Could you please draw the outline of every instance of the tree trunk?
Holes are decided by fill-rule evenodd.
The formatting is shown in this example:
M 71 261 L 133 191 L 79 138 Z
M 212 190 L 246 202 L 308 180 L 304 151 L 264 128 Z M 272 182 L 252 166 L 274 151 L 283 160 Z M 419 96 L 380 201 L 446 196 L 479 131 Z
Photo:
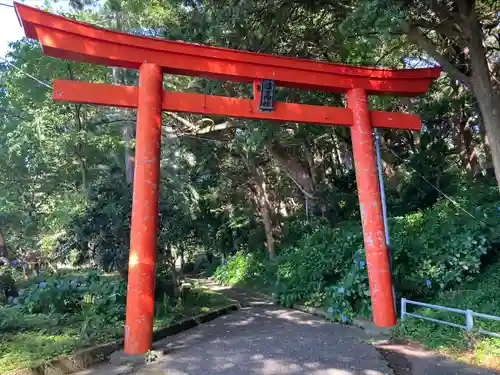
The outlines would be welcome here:
M 485 145 L 489 150 L 491 154 L 491 158 L 496 179 L 500 191 L 500 115 L 499 111 L 500 107 L 500 100 L 497 95 L 493 92 L 492 87 L 483 86 L 479 83 L 474 90 L 476 94 L 486 132 L 487 139 L 485 139 Z M 488 160 L 485 167 L 488 171 Z
M 34 277 L 38 277 L 40 274 L 40 264 L 38 263 L 34 263 L 32 269 L 32 273 Z
M 134 157 L 131 151 L 131 142 L 134 138 L 134 130 L 135 128 L 133 122 L 124 122 L 122 131 L 124 144 L 124 160 L 125 166 L 126 180 L 127 184 L 132 185 L 134 177 Z M 116 85 L 126 85 L 125 72 L 123 68 L 115 67 L 112 70 L 113 83 Z M 116 5 L 119 5 L 115 10 L 115 14 L 116 30 L 123 32 L 122 21 L 121 7 L 118 2 Z
M 304 143 L 305 156 L 307 161 L 309 174 L 313 187 L 317 186 L 317 178 L 316 180 L 317 172 L 316 167 L 314 161 L 314 150 L 312 150 L 313 146 L 307 138 Z M 315 216 L 316 204 L 315 200 L 309 198 L 307 194 L 304 194 L 306 217 L 307 219 L 310 216 Z
M 336 138 L 336 137 L 333 132 L 330 136 L 332 143 L 333 147 L 332 154 L 332 162 L 335 167 L 335 176 L 343 177 L 344 173 L 342 164 L 340 158 L 340 153 Z
M 8 258 L 8 253 L 7 249 L 5 245 L 5 241 L 3 233 L 0 228 L 0 257 Z
M 460 152 L 462 167 L 466 170 L 473 176 L 480 174 L 480 168 L 478 163 L 477 152 L 475 151 L 472 143 L 473 139 L 470 127 L 467 120 L 464 115 L 463 110 L 458 121 L 459 140 L 460 148 Z
M 453 140 L 459 156 L 461 167 L 473 176 L 475 176 L 480 173 L 477 155 L 472 143 L 473 139 L 472 134 L 464 108 L 464 103 L 459 100 L 453 100 L 453 115 L 454 131 Z M 461 87 L 452 82 L 455 97 L 460 97 L 462 93 Z
M 256 179 L 256 186 L 258 194 L 258 199 L 260 206 L 266 237 L 267 246 L 269 254 L 269 259 L 274 259 L 276 255 L 275 250 L 275 244 L 273 234 L 272 214 L 267 191 L 267 186 L 265 182 L 265 178 L 262 169 L 253 167 L 253 172 L 254 176 Z
M 480 115 L 478 118 L 479 132 L 481 139 L 481 148 L 485 158 L 483 166 L 480 166 L 484 169 L 486 177 L 495 178 L 495 174 L 492 161 L 491 152 L 489 146 L 489 142 L 484 123 L 482 116 Z M 477 101 L 475 104 L 477 108 L 477 112 L 481 114 Z
M 292 180 L 296 185 L 305 195 L 311 199 L 315 199 L 315 186 L 307 167 L 305 167 L 288 154 L 284 148 L 278 142 L 266 143 L 266 148 L 269 152 L 278 162 L 282 169 Z
M 134 176 L 134 157 L 132 154 L 131 142 L 134 138 L 134 126 L 133 122 L 125 121 L 123 124 L 122 135 L 123 133 L 124 149 L 124 160 L 125 166 L 126 180 L 127 184 L 132 185 Z M 113 75 L 113 83 L 116 85 L 126 85 L 125 78 L 124 70 L 122 68 L 114 67 L 112 71 Z
M 380 138 L 381 148 L 380 146 L 382 169 L 384 174 L 387 178 L 388 187 L 389 186 L 398 192 L 401 188 L 405 173 L 402 166 L 397 166 L 398 158 L 391 151 L 391 145 L 394 142 L 387 142 L 387 139 L 381 133 Z M 386 133 L 389 137 L 392 133 Z
M 77 104 L 75 106 L 75 119 L 77 136 L 78 138 L 76 148 L 76 157 L 78 160 L 80 167 L 83 189 L 87 190 L 89 185 L 88 172 L 88 168 L 87 163 L 84 157 L 86 143 L 86 134 L 87 130 L 81 120 L 81 105 Z
M 495 176 L 500 191 L 500 98 L 492 85 L 489 68 L 486 57 L 486 50 L 483 44 L 484 37 L 475 8 L 477 2 L 473 0 L 455 0 L 454 2 L 458 7 L 458 15 L 455 11 L 451 12 L 445 5 L 444 19 L 435 26 L 439 26 L 448 19 L 458 23 L 463 32 L 458 34 L 454 28 L 440 31 L 444 36 L 452 39 L 458 36 L 461 48 L 467 45 L 471 69 L 471 77 L 464 73 L 455 67 L 445 56 L 441 54 L 431 40 L 420 31 L 418 27 L 406 21 L 400 21 L 401 29 L 407 34 L 409 39 L 418 45 L 441 65 L 448 75 L 474 92 L 489 143 Z M 413 6 L 413 3 L 409 2 L 409 6 Z
M 183 272 L 185 263 L 185 257 L 184 259 L 185 254 L 184 247 L 182 244 L 179 247 L 180 265 L 181 274 Z
M 89 185 L 88 172 L 88 168 L 87 163 L 84 156 L 87 142 L 87 130 L 86 125 L 82 122 L 81 113 L 81 104 L 75 104 L 74 107 L 75 121 L 77 138 L 76 147 L 76 158 L 80 166 L 81 175 L 83 188 L 87 190 Z M 70 63 L 68 61 L 67 67 L 70 80 L 74 80 L 74 78 Z
M 338 145 L 339 154 L 340 156 L 340 160 L 342 167 L 343 168 L 347 171 L 352 171 L 354 168 L 354 161 L 352 151 L 349 147 L 350 147 L 345 141 L 341 140 Z
M 273 233 L 273 228 L 272 211 L 267 190 L 267 185 L 265 181 L 265 174 L 261 167 L 256 167 L 255 163 L 242 154 L 242 159 L 255 182 L 254 186 L 255 188 L 255 199 L 260 211 L 266 236 L 266 242 L 270 260 L 276 257 L 275 243 Z
M 308 164 L 309 174 L 312 182 L 314 186 L 316 183 L 315 176 L 316 178 L 316 170 L 314 162 L 314 152 L 312 149 L 312 144 L 306 139 L 304 143 L 304 147 L 306 159 Z
M 125 163 L 126 181 L 129 185 L 133 185 L 134 173 L 134 156 L 132 155 L 132 151 L 131 142 L 134 138 L 134 125 L 130 122 L 126 122 L 123 127 L 123 135 L 125 151 Z
M 80 167 L 82 183 L 83 188 L 86 189 L 87 189 L 89 184 L 88 175 L 88 170 L 86 162 L 83 157 L 79 154 L 77 154 L 78 164 L 79 162 Z
M 466 16 L 465 21 L 466 26 L 464 30 L 470 41 L 470 59 L 472 70 L 472 87 L 475 94 L 477 103 L 480 110 L 488 139 L 493 165 L 498 186 L 500 191 L 500 99 L 492 84 L 486 57 L 486 51 L 483 44 L 483 34 L 474 7 L 474 2 L 467 2 L 463 1 L 458 3 L 462 8 L 460 12 Z

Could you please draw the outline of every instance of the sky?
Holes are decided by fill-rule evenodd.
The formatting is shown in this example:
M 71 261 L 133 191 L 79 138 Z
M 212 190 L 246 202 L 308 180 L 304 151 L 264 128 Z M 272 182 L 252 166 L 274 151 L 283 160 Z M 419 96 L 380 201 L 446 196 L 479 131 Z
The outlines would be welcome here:
M 14 8 L 9 7 L 2 5 L 0 5 L 0 56 L 4 57 L 7 51 L 8 43 L 20 39 L 24 36 L 23 30 L 19 24 Z M 30 5 L 36 5 L 43 4 L 43 1 L 36 0 L 26 2 Z M 12 5 L 13 2 L 9 0 L 0 0 L 0 4 L 2 4 Z
M 18 21 L 14 8 L 5 5 L 13 5 L 13 0 L 0 0 L 0 57 L 4 57 L 7 52 L 9 43 L 20 39 L 24 37 L 24 33 Z M 44 3 L 44 0 L 17 0 L 18 2 L 22 2 L 30 6 L 39 7 L 43 7 Z M 61 1 L 61 6 L 64 7 L 65 2 Z

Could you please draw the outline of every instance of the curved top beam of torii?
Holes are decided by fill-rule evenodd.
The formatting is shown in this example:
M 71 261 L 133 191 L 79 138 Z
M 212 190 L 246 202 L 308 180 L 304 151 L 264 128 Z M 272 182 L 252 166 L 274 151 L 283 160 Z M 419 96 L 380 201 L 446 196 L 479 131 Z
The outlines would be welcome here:
M 27 36 L 39 40 L 46 55 L 85 62 L 137 69 L 145 61 L 162 66 L 165 73 L 207 77 L 242 82 L 251 82 L 262 79 L 273 79 L 278 86 L 334 92 L 345 92 L 353 88 L 361 88 L 373 95 L 396 95 L 411 96 L 425 93 L 431 81 L 439 76 L 441 67 L 400 70 L 360 67 L 235 50 L 133 35 L 96 27 L 42 11 L 19 3 L 15 3 L 16 12 Z

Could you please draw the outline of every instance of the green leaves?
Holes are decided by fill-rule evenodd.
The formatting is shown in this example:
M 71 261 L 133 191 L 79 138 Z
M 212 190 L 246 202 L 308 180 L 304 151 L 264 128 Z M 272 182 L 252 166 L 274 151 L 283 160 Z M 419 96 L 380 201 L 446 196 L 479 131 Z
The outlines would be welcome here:
M 51 258 L 52 247 L 68 214 L 81 203 L 80 191 L 85 188 L 86 182 L 98 174 L 96 166 L 109 164 L 120 143 L 120 133 L 106 128 L 108 135 L 115 133 L 114 146 L 107 138 L 99 139 L 103 129 L 95 120 L 106 112 L 96 107 L 85 107 L 56 103 L 51 99 L 51 90 L 9 65 L 0 72 L 0 79 L 3 83 L 0 99 L 0 157 L 4 161 L 0 166 L 0 189 L 3 193 L 0 197 L 0 211 L 9 215 L 9 220 L 2 224 L 9 246 L 20 255 L 35 251 L 40 256 Z M 25 72 L 50 85 L 54 78 L 69 78 L 95 82 L 105 80 L 105 69 L 101 67 L 69 62 L 44 56 L 38 45 L 26 39 L 12 44 L 8 59 Z M 98 150 L 105 139 L 106 143 L 105 152 Z
M 312 297 L 322 304 L 322 297 L 317 294 L 322 294 L 325 286 L 337 282 L 355 251 L 360 247 L 362 239 L 359 231 L 353 230 L 347 225 L 341 228 L 332 228 L 327 225 L 319 225 L 310 232 L 306 233 L 296 244 L 283 249 L 279 256 L 277 278 L 277 292 L 280 302 L 288 306 L 303 301 L 309 301 Z
M 90 272 L 81 276 L 68 277 L 40 282 L 24 290 L 22 294 L 14 301 L 14 305 L 20 305 L 21 311 L 29 314 L 50 313 L 64 314 L 92 310 L 93 314 L 105 314 L 123 316 L 124 312 L 125 294 L 125 284 L 123 280 L 101 278 L 95 273 Z
M 432 294 L 436 289 L 448 289 L 465 282 L 479 273 L 484 256 L 493 248 L 498 240 L 497 229 L 500 224 L 500 215 L 498 215 L 498 200 L 495 201 L 496 191 L 492 190 L 492 195 L 488 197 L 488 187 L 477 187 L 473 189 L 469 187 L 466 194 L 462 196 L 457 194 L 454 198 L 462 208 L 469 212 L 475 212 L 478 217 L 472 217 L 463 212 L 447 199 L 441 201 L 432 208 L 390 220 L 391 248 L 393 255 L 394 273 L 397 290 L 408 297 L 413 295 Z M 492 203 L 486 203 L 492 198 Z M 480 215 L 482 211 L 486 216 Z
M 262 291 L 268 290 L 274 286 L 276 278 L 276 266 L 273 262 L 269 261 L 267 252 L 265 250 L 260 252 L 248 253 L 240 251 L 226 259 L 218 266 L 213 275 L 217 281 L 225 285 L 233 285 L 235 284 L 248 286 L 252 288 L 258 288 Z

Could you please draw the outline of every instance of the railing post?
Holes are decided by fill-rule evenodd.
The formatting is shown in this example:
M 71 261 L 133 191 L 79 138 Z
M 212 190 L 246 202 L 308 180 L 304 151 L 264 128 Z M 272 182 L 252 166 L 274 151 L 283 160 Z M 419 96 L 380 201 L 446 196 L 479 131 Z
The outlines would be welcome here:
M 467 331 L 472 331 L 473 329 L 473 311 L 471 310 L 466 310 L 466 323 Z
M 403 321 L 405 317 L 406 312 L 407 300 L 405 298 L 401 298 L 401 321 Z
M 381 157 L 380 144 L 380 140 L 379 133 L 377 128 L 373 130 L 375 141 L 375 146 L 379 187 L 381 200 L 383 220 L 384 224 L 384 229 L 386 244 L 388 251 L 390 268 L 391 272 L 392 287 L 393 291 L 393 296 L 394 310 L 397 311 L 396 304 L 397 304 L 392 271 L 392 256 L 390 246 L 390 242 L 388 220 L 387 206 L 386 202 L 385 191 L 383 176 L 383 170 Z

